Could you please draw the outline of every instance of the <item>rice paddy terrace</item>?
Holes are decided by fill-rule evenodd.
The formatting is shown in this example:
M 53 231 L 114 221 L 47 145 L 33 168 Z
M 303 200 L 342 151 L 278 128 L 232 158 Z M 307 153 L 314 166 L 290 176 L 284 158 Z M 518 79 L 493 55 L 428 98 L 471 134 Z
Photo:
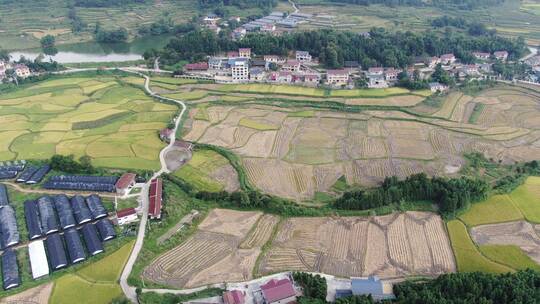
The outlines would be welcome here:
M 177 111 L 177 107 L 153 101 L 150 97 L 146 96 L 142 88 L 143 80 L 135 77 L 124 77 L 100 76 L 85 77 L 81 76 L 48 80 L 31 85 L 25 88 L 0 96 L 0 161 L 20 159 L 44 159 L 56 154 L 82 156 L 89 155 L 95 165 L 109 168 L 155 169 L 159 167 L 158 154 L 164 145 L 157 136 L 157 131 L 168 124 Z
M 153 82 L 153 89 L 165 96 L 178 97 L 190 103 L 189 117 L 184 124 L 183 136 L 185 140 L 223 147 L 239 155 L 249 180 L 254 186 L 268 193 L 297 200 L 307 200 L 322 192 L 331 193 L 333 187 L 342 176 L 348 184 L 374 185 L 391 175 L 402 177 L 419 172 L 452 175 L 464 164 L 463 152 L 483 152 L 487 157 L 506 162 L 530 160 L 540 155 L 540 123 L 539 92 L 532 89 L 514 86 L 499 86 L 482 91 L 474 96 L 454 91 L 438 102 L 424 101 L 427 92 L 410 92 L 403 89 L 326 91 L 319 89 L 270 85 L 222 85 L 193 83 L 189 80 L 157 79 Z

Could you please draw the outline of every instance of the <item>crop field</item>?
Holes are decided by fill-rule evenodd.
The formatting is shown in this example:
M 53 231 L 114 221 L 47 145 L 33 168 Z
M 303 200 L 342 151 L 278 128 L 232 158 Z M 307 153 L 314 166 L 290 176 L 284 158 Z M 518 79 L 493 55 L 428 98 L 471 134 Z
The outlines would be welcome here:
M 43 304 L 49 303 L 49 299 L 52 292 L 54 283 L 49 282 L 27 290 L 16 294 L 11 296 L 6 297 L 0 300 L 0 304 L 30 303 Z
M 447 226 L 455 257 L 458 271 L 463 272 L 474 272 L 503 273 L 512 271 L 512 269 L 504 265 L 495 262 L 485 257 L 478 249 L 470 237 L 466 227 L 460 220 L 452 220 L 447 223 Z
M 478 247 L 483 255 L 490 259 L 499 263 L 510 267 L 513 269 L 518 270 L 533 269 L 540 272 L 540 264 L 536 262 L 523 251 L 520 247 L 513 245 L 483 245 Z
M 501 86 L 483 91 L 475 97 L 451 92 L 438 110 L 426 113 L 424 105 L 397 106 L 396 98 L 421 98 L 413 93 L 370 99 L 378 101 L 377 106 L 386 106 L 380 109 L 361 104 L 353 105 L 349 97 L 315 97 L 325 92 L 307 88 L 294 87 L 301 94 L 260 92 L 268 88 L 264 85 L 238 85 L 191 84 L 181 85 L 169 94 L 178 94 L 205 91 L 204 98 L 190 100 L 191 108 L 183 130 L 185 140 L 215 145 L 228 149 L 240 156 L 250 182 L 264 192 L 300 201 L 313 198 L 316 193 L 332 193 L 331 188 L 342 175 L 348 184 L 375 185 L 391 174 L 402 178 L 414 173 L 425 172 L 429 175 L 441 174 L 454 175 L 465 162 L 461 155 L 468 152 L 482 152 L 487 157 L 506 163 L 531 160 L 540 154 L 540 115 L 537 100 L 540 96 L 539 92 L 515 86 Z M 469 123 L 475 104 L 484 105 L 475 122 Z M 222 97 L 223 92 L 231 92 L 226 96 L 239 99 L 229 101 Z M 333 105 L 349 104 L 350 110 L 340 107 L 334 110 Z M 523 199 L 523 204 L 530 200 Z
M 465 214 L 460 216 L 460 219 L 469 226 L 475 226 L 484 224 L 513 221 L 523 219 L 523 217 L 520 211 L 513 203 L 508 195 L 504 194 L 505 195 L 495 195 L 482 202 L 472 204 Z
M 441 218 L 431 213 L 421 212 L 407 212 L 407 213 L 367 218 L 352 217 L 334 218 L 288 218 L 281 224 L 270 250 L 263 259 L 258 271 L 262 274 L 291 270 L 322 272 L 343 277 L 375 275 L 382 277 L 394 277 L 406 275 L 432 275 L 455 271 L 454 261 L 449 241 Z
M 507 223 L 484 225 L 475 227 L 471 229 L 471 235 L 474 241 L 481 246 L 484 245 L 512 245 L 517 246 L 523 250 L 527 255 L 537 263 L 540 264 L 540 225 L 536 225 L 523 221 L 516 221 Z
M 530 222 L 536 223 L 540 223 L 540 177 L 529 177 L 524 184 L 519 187 L 510 194 L 511 199 L 522 212 L 526 220 Z
M 175 106 L 159 103 L 146 96 L 142 90 L 123 81 L 133 82 L 135 78 L 104 77 L 77 77 L 49 80 L 0 96 L 0 137 L 2 141 L 0 148 L 0 160 L 29 159 L 41 159 L 48 158 L 55 154 L 82 156 L 87 155 L 91 157 L 94 165 L 106 167 L 145 169 L 154 169 L 159 166 L 158 155 L 160 150 L 164 145 L 157 136 L 157 131 L 166 126 L 177 110 Z
M 256 225 L 256 229 L 266 229 L 264 225 L 257 224 L 263 213 L 258 212 L 246 212 L 221 209 L 215 209 L 199 224 L 197 232 L 185 242 L 160 256 L 143 270 L 143 279 L 178 288 L 186 287 L 186 288 L 202 286 L 214 283 L 240 281 L 251 279 L 253 267 L 260 252 L 260 246 L 247 249 L 239 249 L 240 245 L 246 236 L 250 233 L 252 228 Z M 251 232 L 260 235 L 265 233 Z
M 197 189 L 201 190 L 218 192 L 223 190 L 233 192 L 239 189 L 239 185 L 238 174 L 226 158 L 216 152 L 209 150 L 195 150 L 189 162 L 184 165 L 173 174 L 183 179 L 192 185 Z

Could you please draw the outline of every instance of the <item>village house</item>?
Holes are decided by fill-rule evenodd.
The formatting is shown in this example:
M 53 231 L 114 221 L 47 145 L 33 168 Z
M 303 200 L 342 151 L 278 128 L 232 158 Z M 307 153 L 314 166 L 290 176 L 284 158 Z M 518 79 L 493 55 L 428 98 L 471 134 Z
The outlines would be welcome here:
M 209 66 L 208 62 L 199 62 L 197 63 L 190 63 L 185 65 L 184 68 L 185 71 L 204 71 L 208 70 Z
M 209 25 L 216 25 L 217 23 L 221 18 L 215 14 L 211 13 L 204 17 L 203 20 L 204 24 Z
M 440 62 L 441 64 L 441 59 L 439 57 L 433 56 L 435 57 L 431 57 L 427 58 L 425 63 L 429 68 L 433 68 L 437 66 Z
M 447 54 L 444 54 L 440 56 L 440 63 L 442 63 L 444 65 L 449 65 L 455 62 L 456 61 L 456 57 L 451 53 Z
M 380 67 L 372 67 L 370 68 L 369 68 L 367 73 L 370 75 L 380 75 L 382 76 L 384 72 L 384 68 Z
M 117 181 L 115 185 L 116 189 L 116 193 L 123 196 L 127 194 L 135 184 L 135 182 L 136 174 L 132 173 L 124 173 Z
M 245 296 L 243 292 L 239 290 L 234 290 L 230 291 L 225 291 L 223 294 L 223 303 L 226 304 L 244 304 L 245 302 Z
M 233 83 L 234 82 L 245 82 L 249 81 L 249 62 L 247 58 L 235 58 L 233 59 L 229 59 L 228 63 L 231 68 L 231 73 Z
M 391 299 L 395 297 L 392 291 L 392 284 L 387 284 L 382 281 L 376 276 L 370 276 L 366 277 L 351 278 L 351 286 L 352 294 L 356 296 L 366 295 L 370 295 L 376 301 Z
M 232 59 L 240 57 L 238 51 L 228 51 L 227 53 L 227 57 L 228 59 Z
M 266 61 L 262 59 L 252 59 L 251 62 L 251 67 L 256 67 L 261 68 L 265 70 L 268 70 L 269 66 L 269 63 Z
M 308 63 L 312 61 L 312 56 L 308 53 L 310 52 L 304 51 L 296 51 L 295 56 L 296 60 L 302 63 Z
M 206 28 L 215 33 L 215 34 L 219 34 L 220 33 L 222 29 L 218 25 L 210 24 L 205 26 L 207 27 Z
M 354 73 L 360 70 L 360 65 L 358 61 L 345 61 L 344 64 L 344 68 L 348 70 L 350 73 Z
M 249 76 L 250 81 L 259 82 L 263 81 L 265 77 L 265 70 L 262 68 L 258 67 L 254 67 L 250 69 Z
M 494 52 L 494 57 L 498 60 L 502 61 L 506 61 L 509 55 L 507 51 L 498 51 Z
M 240 58 L 251 58 L 251 48 L 241 48 L 238 50 L 238 54 Z
M 327 73 L 327 78 L 326 83 L 329 85 L 336 86 L 340 86 L 347 85 L 349 81 L 349 72 L 346 70 L 343 69 L 339 70 L 328 70 Z
M 28 77 L 31 76 L 31 73 L 29 69 L 26 65 L 22 64 L 17 64 L 12 68 L 14 69 L 17 76 L 18 77 L 23 79 Z
M 446 85 L 442 84 L 438 82 L 431 82 L 433 83 L 429 83 L 429 85 L 431 92 L 435 93 L 438 92 L 443 92 L 448 90 L 450 88 Z
M 273 24 L 264 24 L 260 29 L 261 32 L 270 33 L 274 33 L 276 30 L 276 26 Z
M 159 135 L 160 139 L 165 142 L 169 142 L 170 141 L 170 137 L 173 133 L 173 130 L 168 128 L 165 128 L 160 130 Z
M 490 57 L 490 53 L 482 52 L 473 52 L 473 56 L 477 59 L 482 60 L 488 60 Z
M 231 32 L 231 36 L 233 40 L 240 40 L 246 36 L 247 32 L 247 30 L 243 27 L 238 27 Z
M 228 68 L 227 63 L 227 59 L 225 58 L 214 57 L 210 57 L 208 61 L 208 68 L 211 70 L 221 70 L 226 69 Z
M 384 72 L 385 80 L 388 82 L 393 82 L 393 83 L 397 82 L 399 73 L 403 72 L 402 71 L 402 70 L 391 68 L 387 68 Z
M 485 73 L 491 73 L 492 71 L 492 64 L 488 63 L 482 63 L 484 64 L 480 64 L 479 67 L 480 71 L 481 71 Z
M 306 74 L 304 75 L 303 76 L 303 82 L 308 85 L 311 86 L 316 86 L 320 83 L 321 77 L 319 74 Z
M 462 71 L 467 75 L 475 75 L 479 74 L 479 66 L 475 64 L 470 64 L 462 67 Z
M 279 72 L 272 72 L 270 75 L 270 81 L 280 83 L 291 83 L 292 81 L 292 73 L 288 71 L 281 71 Z
M 278 279 L 272 279 L 267 283 L 260 286 L 263 298 L 265 304 L 286 304 L 296 302 L 296 292 L 292 283 L 290 280 L 286 279 L 276 280 Z
M 281 68 L 282 71 L 295 72 L 296 72 L 300 71 L 300 67 L 301 65 L 299 61 L 295 60 L 289 60 L 283 64 Z
M 117 222 L 118 220 L 118 225 L 122 226 L 130 223 L 135 222 L 138 220 L 137 211 L 133 208 L 125 208 L 127 209 L 117 210 L 116 212 Z
M 281 64 L 285 63 L 285 58 L 275 55 L 264 55 L 263 58 L 266 62 L 270 63 Z

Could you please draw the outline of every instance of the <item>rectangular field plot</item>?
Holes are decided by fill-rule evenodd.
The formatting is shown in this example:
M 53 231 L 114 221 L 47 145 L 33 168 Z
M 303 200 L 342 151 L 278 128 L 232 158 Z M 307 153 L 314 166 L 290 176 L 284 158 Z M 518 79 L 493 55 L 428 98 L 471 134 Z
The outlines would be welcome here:
M 381 277 L 392 277 L 406 275 L 431 275 L 455 271 L 455 266 L 450 244 L 441 219 L 434 214 L 423 212 L 407 212 L 407 213 L 367 218 L 354 217 L 334 218 L 291 218 L 284 221 L 280 226 L 271 248 L 263 259 L 258 272 L 262 274 L 291 270 L 322 272 L 339 276 L 358 276 L 377 275 Z

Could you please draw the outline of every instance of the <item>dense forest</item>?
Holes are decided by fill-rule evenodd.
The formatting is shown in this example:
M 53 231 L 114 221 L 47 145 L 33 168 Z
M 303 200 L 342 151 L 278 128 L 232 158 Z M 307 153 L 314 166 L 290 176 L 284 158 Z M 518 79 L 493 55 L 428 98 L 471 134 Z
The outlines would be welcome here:
M 377 4 L 381 4 L 391 6 L 407 5 L 410 6 L 432 6 L 444 8 L 451 7 L 462 9 L 472 9 L 480 7 L 486 7 L 503 3 L 506 0 L 433 0 L 429 1 L 423 0 L 328 0 L 332 2 L 343 3 L 357 4 L 362 5 Z
M 507 50 L 510 54 L 510 59 L 519 58 L 526 50 L 523 39 L 511 39 L 492 34 L 481 35 L 475 36 L 450 32 L 444 35 L 429 31 L 416 33 L 410 32 L 390 32 L 380 28 L 375 28 L 370 31 L 370 37 L 361 36 L 356 33 L 330 30 L 324 30 L 297 32 L 276 36 L 257 33 L 250 34 L 240 41 L 234 41 L 225 34 L 219 36 L 212 32 L 203 30 L 197 30 L 182 34 L 171 40 L 169 44 L 158 53 L 163 64 L 174 64 L 182 60 L 193 61 L 203 60 L 208 55 L 212 55 L 242 47 L 250 47 L 257 55 L 272 54 L 285 55 L 294 50 L 307 50 L 329 68 L 338 68 L 343 66 L 344 61 L 357 61 L 365 68 L 375 66 L 398 67 L 404 67 L 414 62 L 420 56 L 437 56 L 447 53 L 453 53 L 461 60 L 466 63 L 475 62 L 471 52 L 478 51 L 492 52 L 500 50 Z

